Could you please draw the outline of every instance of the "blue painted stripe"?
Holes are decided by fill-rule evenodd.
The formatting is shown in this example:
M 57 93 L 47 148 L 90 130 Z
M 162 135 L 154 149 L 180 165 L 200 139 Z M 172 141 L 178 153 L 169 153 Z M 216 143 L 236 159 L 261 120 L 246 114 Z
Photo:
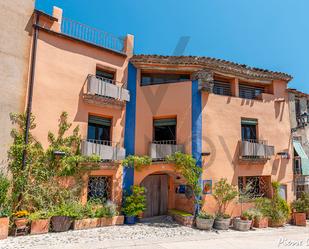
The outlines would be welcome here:
M 193 80 L 192 83 L 192 155 L 197 161 L 197 165 L 201 167 L 202 165 L 202 155 L 201 157 L 202 149 L 202 98 L 201 93 L 198 88 L 198 80 Z
M 125 125 L 124 144 L 126 151 L 126 156 L 135 154 L 135 137 L 136 115 L 136 88 L 137 70 L 133 64 L 129 63 L 128 68 L 128 89 L 130 93 L 130 101 L 126 103 L 126 116 Z M 123 168 L 123 182 L 122 187 L 125 192 L 130 192 L 130 188 L 134 183 L 134 168 Z

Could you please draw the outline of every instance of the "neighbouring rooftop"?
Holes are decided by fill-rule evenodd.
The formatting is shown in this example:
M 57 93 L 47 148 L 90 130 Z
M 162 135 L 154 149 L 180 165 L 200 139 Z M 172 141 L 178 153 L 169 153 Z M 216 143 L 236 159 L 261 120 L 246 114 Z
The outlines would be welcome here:
M 131 58 L 131 62 L 136 65 L 155 64 L 170 66 L 174 65 L 181 66 L 192 67 L 192 71 L 196 70 L 196 67 L 204 68 L 224 73 L 229 73 L 242 76 L 245 75 L 250 78 L 258 78 L 270 80 L 283 80 L 288 81 L 292 80 L 292 76 L 286 73 L 267 70 L 248 66 L 248 65 L 236 63 L 220 59 L 202 56 L 176 56 L 150 55 L 141 54 L 139 55 L 135 55 Z

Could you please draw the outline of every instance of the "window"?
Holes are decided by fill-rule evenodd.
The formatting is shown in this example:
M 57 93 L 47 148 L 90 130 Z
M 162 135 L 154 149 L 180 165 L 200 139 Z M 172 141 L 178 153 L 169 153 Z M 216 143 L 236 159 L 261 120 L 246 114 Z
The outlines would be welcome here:
M 190 75 L 188 74 L 177 74 L 159 73 L 142 73 L 141 76 L 141 85 L 144 86 L 156 84 L 160 84 L 178 82 L 190 80 Z
M 111 199 L 112 179 L 112 177 L 108 176 L 90 176 L 88 180 L 88 200 L 95 199 L 99 199 L 103 202 L 107 202 L 106 201 Z
M 295 99 L 295 111 L 296 117 L 300 116 L 301 112 L 300 107 L 300 99 L 296 98 Z
M 227 82 L 215 80 L 214 82 L 213 93 L 220 95 L 230 96 L 232 95 L 231 92 L 231 83 L 229 82 Z
M 104 81 L 107 81 L 109 83 L 114 83 L 114 81 L 115 73 L 113 72 L 107 71 L 100 69 L 97 68 L 96 71 L 96 76 L 99 80 L 100 79 Z
M 255 140 L 257 140 L 257 120 L 253 119 L 242 119 L 241 122 L 241 131 L 242 141 Z
M 239 87 L 239 96 L 242 98 L 250 99 L 254 99 L 262 93 L 264 92 L 264 88 L 262 87 L 255 87 L 243 84 L 240 84 Z
M 107 118 L 104 118 L 90 115 L 88 121 L 88 134 L 87 139 L 89 140 L 93 140 L 99 142 L 99 141 L 109 143 L 111 140 L 111 119 Z
M 154 142 L 161 143 L 176 144 L 176 119 L 174 118 L 170 119 L 155 119 L 153 122 L 154 130 L 154 134 L 153 138 Z
M 270 189 L 270 179 L 266 179 L 270 177 L 258 176 L 240 176 L 242 177 L 238 177 L 238 186 L 239 190 L 245 191 L 247 190 L 246 187 L 247 186 L 249 185 L 248 189 L 249 191 L 247 192 L 250 198 L 263 197 L 261 196 L 268 197 L 269 197 Z

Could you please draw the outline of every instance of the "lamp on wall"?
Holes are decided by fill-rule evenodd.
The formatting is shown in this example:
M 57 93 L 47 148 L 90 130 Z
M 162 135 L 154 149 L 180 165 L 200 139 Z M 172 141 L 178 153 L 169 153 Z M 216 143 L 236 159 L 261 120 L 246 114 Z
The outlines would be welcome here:
M 208 152 L 203 152 L 202 151 L 201 156 L 208 156 L 212 153 Z
M 277 155 L 281 156 L 282 159 L 290 159 L 290 156 L 288 152 L 282 151 L 280 152 L 278 152 Z

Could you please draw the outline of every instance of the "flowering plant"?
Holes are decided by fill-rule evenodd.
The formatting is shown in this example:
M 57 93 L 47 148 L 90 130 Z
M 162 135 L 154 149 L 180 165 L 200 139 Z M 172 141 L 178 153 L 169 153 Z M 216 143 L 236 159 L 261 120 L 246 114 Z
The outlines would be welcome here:
M 13 217 L 20 218 L 24 218 L 29 216 L 31 214 L 29 212 L 25 210 L 20 210 L 22 211 L 18 211 L 13 214 L 15 216 Z

